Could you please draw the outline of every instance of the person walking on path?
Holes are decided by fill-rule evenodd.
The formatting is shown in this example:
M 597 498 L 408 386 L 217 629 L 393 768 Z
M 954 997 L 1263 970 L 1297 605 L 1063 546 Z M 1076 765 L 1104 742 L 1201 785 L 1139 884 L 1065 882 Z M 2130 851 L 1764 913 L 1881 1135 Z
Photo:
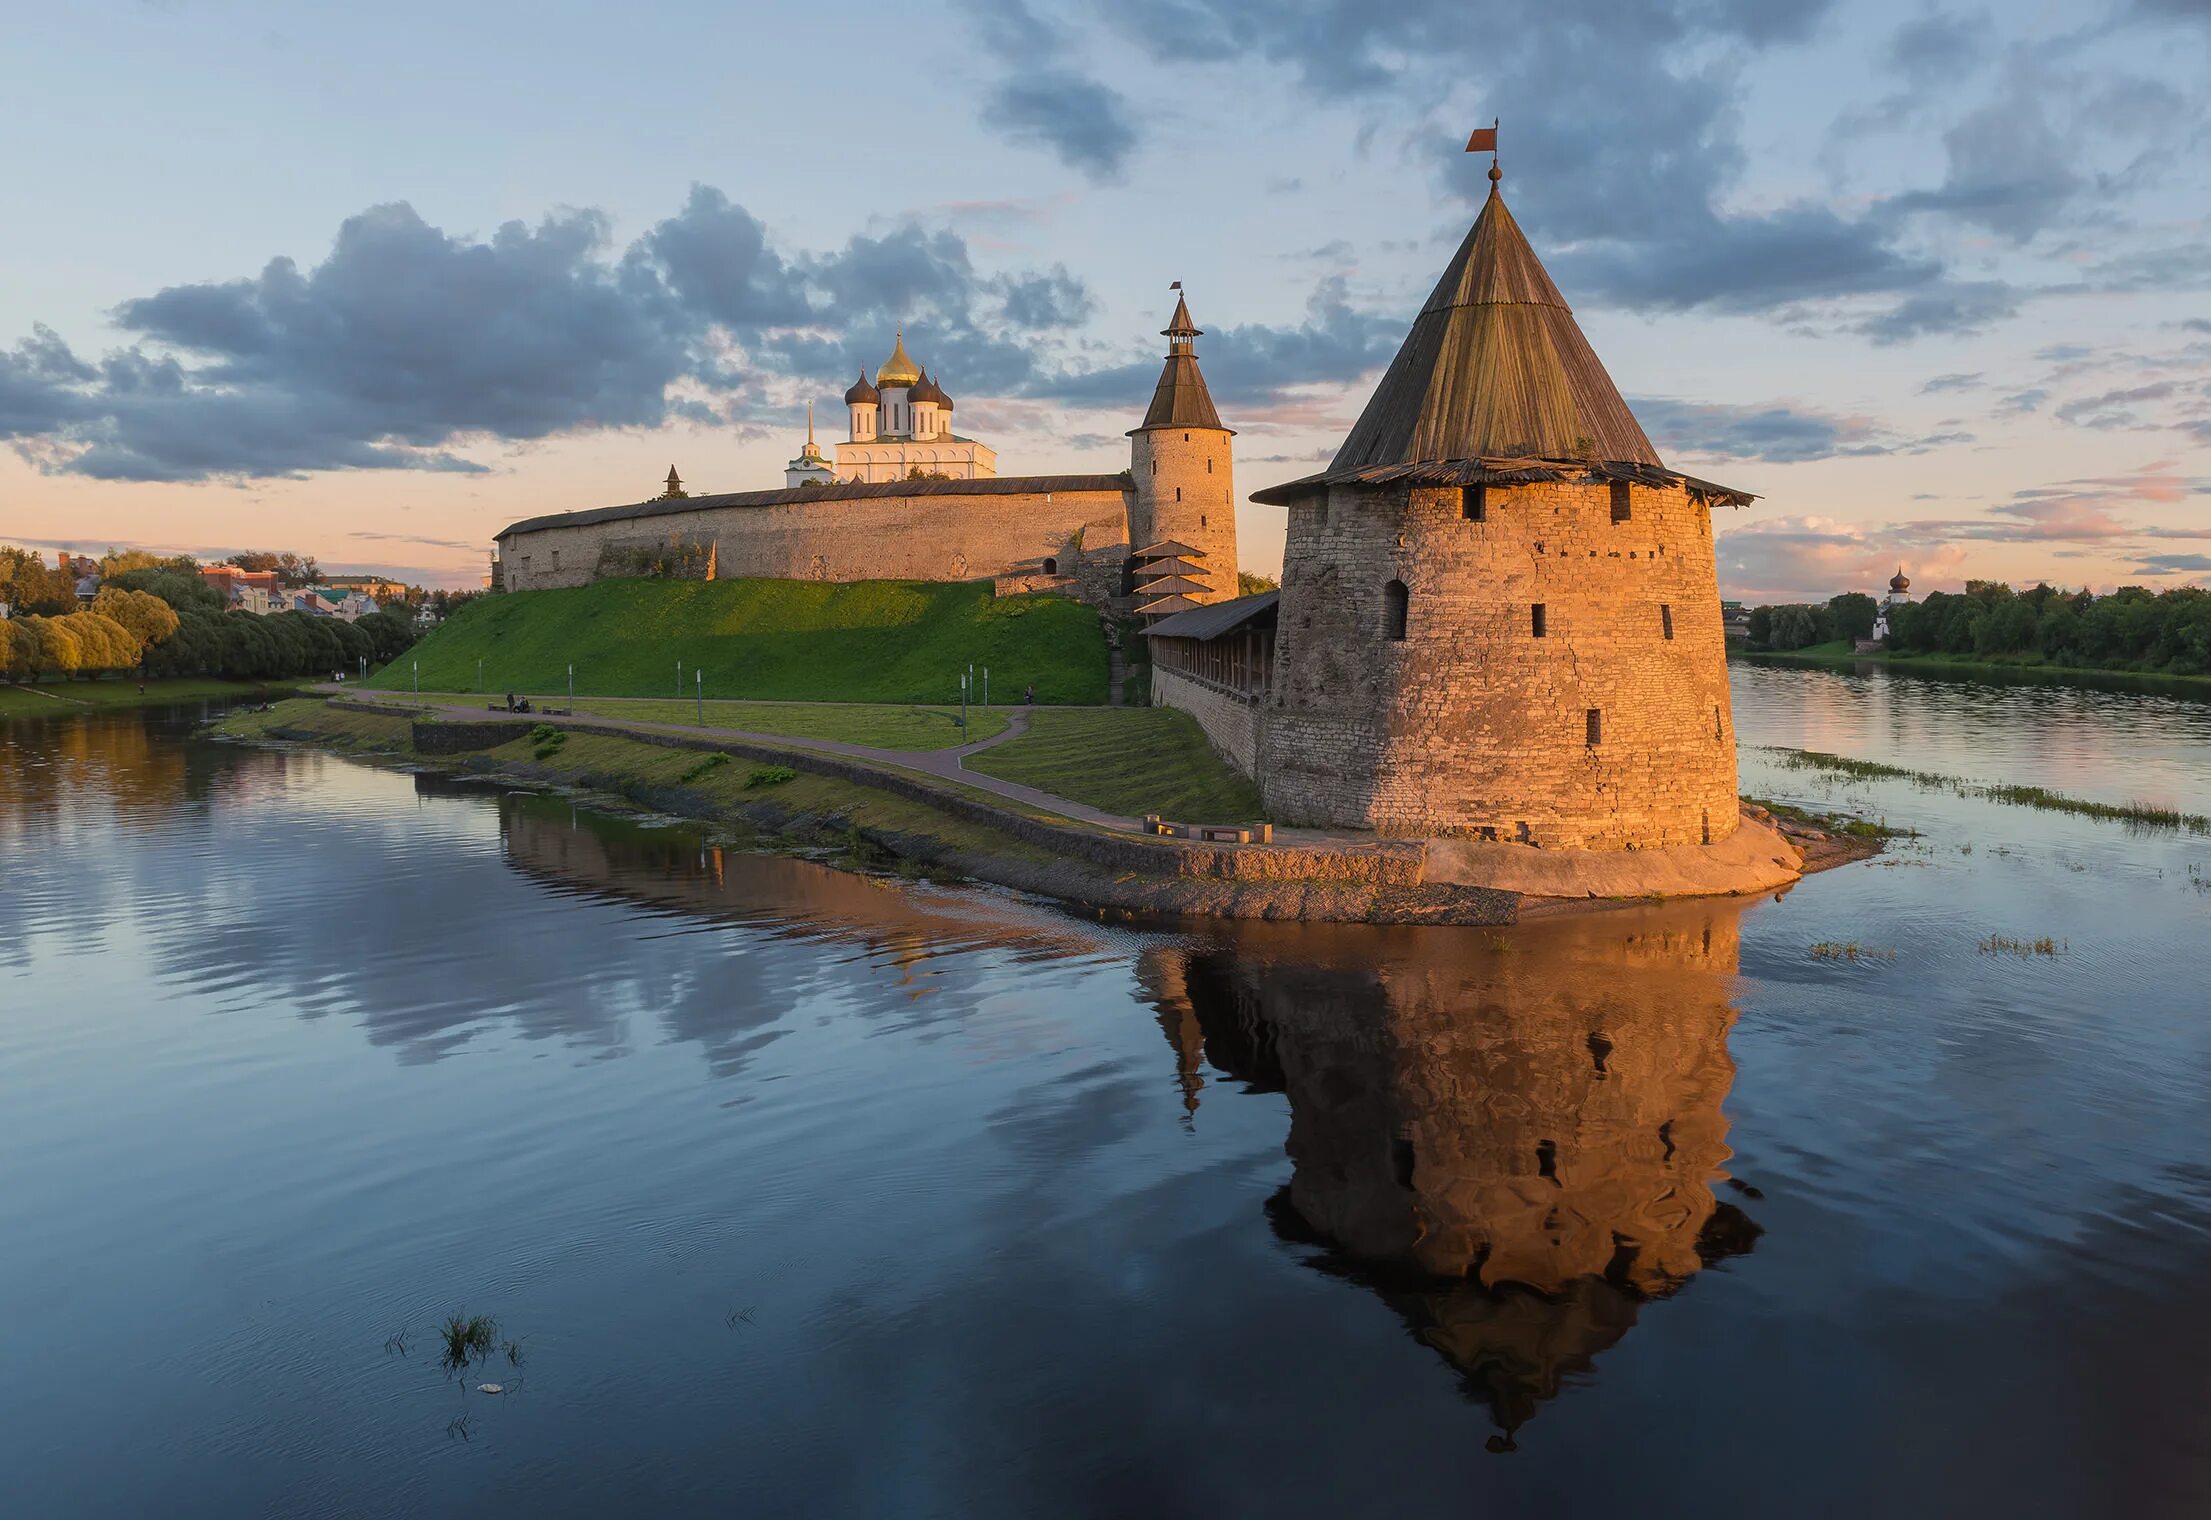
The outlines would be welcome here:
M 1033 684 L 1029 684 L 1025 689 L 1024 704 L 1029 706 L 1033 706 L 1035 701 Z

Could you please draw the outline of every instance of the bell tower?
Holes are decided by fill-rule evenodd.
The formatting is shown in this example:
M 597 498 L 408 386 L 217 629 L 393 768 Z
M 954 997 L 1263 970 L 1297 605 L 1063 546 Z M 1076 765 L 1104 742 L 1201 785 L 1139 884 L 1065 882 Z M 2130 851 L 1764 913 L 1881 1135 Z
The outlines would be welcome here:
M 1178 578 L 1195 585 L 1178 593 L 1199 604 L 1231 599 L 1238 594 L 1238 557 L 1231 440 L 1234 432 L 1222 425 L 1195 358 L 1194 339 L 1200 335 L 1180 294 L 1170 326 L 1161 333 L 1171 340 L 1163 369 L 1144 421 L 1131 432 L 1134 505 L 1130 527 L 1131 546 L 1140 560 L 1147 549 L 1174 543 L 1192 552 L 1157 557 L 1176 564 Z

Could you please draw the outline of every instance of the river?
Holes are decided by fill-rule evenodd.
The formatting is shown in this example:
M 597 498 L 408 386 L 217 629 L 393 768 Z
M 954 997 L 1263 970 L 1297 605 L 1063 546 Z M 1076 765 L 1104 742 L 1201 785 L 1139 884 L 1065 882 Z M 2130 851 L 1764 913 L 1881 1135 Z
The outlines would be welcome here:
M 2053 1514 L 2211 1512 L 2211 1101 L 2211 839 L 1782 767 L 1765 745 L 1819 749 L 1977 778 L 2211 811 L 2211 705 L 2134 694 L 1737 667 L 1746 793 L 1881 816 L 1919 837 L 1767 901 L 1666 904 L 1502 931 L 1110 926 L 999 894 L 878 881 L 723 847 L 707 833 L 320 755 L 213 744 L 177 712 L 0 725 L 0 1490 L 19 1516 L 528 1515 Z M 436 1326 L 452 1312 L 497 1319 L 487 1358 L 455 1377 L 441 1365 Z

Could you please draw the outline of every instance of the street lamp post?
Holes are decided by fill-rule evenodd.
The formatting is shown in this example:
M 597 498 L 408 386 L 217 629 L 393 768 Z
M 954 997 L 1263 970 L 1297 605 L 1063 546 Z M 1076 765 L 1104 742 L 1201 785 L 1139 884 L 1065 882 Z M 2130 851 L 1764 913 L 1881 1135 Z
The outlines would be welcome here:
M 568 705 L 573 710 L 574 698 L 574 666 L 571 661 L 567 667 L 568 695 Z
M 703 671 L 695 667 L 694 669 L 697 706 L 697 722 L 699 727 L 704 727 L 703 718 Z
M 414 694 L 419 695 L 419 659 L 415 659 L 412 662 L 413 681 Z
M 987 664 L 982 671 L 982 707 L 987 714 L 990 705 L 988 700 L 989 674 Z
M 960 729 L 964 740 L 968 730 L 968 701 L 970 676 L 963 675 L 960 682 L 961 700 L 961 708 Z
M 675 696 L 680 701 L 680 689 L 682 664 L 679 658 L 675 663 Z
M 482 694 L 485 690 L 483 678 L 483 658 L 479 657 L 477 661 L 477 685 L 478 693 Z

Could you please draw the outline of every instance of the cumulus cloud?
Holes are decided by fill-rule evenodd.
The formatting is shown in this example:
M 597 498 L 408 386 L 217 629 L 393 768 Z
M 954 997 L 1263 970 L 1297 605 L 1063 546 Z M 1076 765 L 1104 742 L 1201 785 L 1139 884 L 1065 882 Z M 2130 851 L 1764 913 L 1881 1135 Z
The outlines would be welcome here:
M 906 222 L 823 251 L 779 251 L 758 218 L 711 186 L 696 186 L 682 208 L 618 251 L 599 212 L 564 211 L 475 240 L 430 226 L 407 204 L 376 206 L 344 222 L 327 257 L 309 269 L 280 256 L 250 277 L 177 286 L 121 303 L 113 315 L 130 345 L 92 361 L 44 326 L 0 355 L 0 436 L 42 469 L 116 480 L 197 481 L 354 469 L 482 471 L 465 450 L 482 441 L 524 441 L 594 429 L 657 426 L 671 418 L 741 428 L 758 425 L 775 383 L 843 381 L 898 320 L 965 384 L 1017 394 L 1037 378 L 1037 356 L 1022 335 L 1066 330 L 1091 310 L 1089 290 L 1063 267 L 984 274 L 957 233 Z

